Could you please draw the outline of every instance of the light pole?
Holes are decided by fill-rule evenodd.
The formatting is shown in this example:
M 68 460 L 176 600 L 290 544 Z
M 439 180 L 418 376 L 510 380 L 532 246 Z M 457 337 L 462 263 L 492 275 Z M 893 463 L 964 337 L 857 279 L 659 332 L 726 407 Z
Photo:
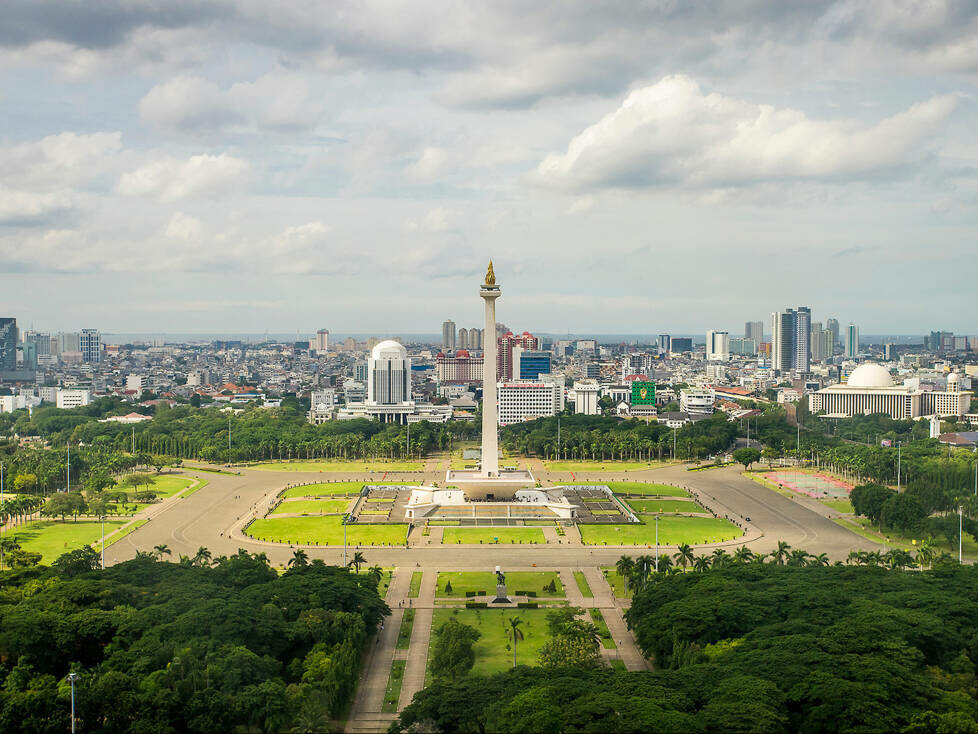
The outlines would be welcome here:
M 70 441 L 66 448 L 66 493 L 70 493 Z
M 76 730 L 75 711 L 75 682 L 79 676 L 77 673 L 71 672 L 67 675 L 71 685 L 71 730 L 72 734 L 75 734 Z
M 101 530 L 101 567 L 103 571 L 105 567 L 104 555 L 105 541 L 104 525 L 105 517 L 104 514 L 100 514 Z
M 962 548 L 963 526 L 963 506 L 959 504 L 959 564 L 963 563 L 962 562 Z
M 2 512 L 4 500 L 3 498 L 4 486 L 4 464 L 0 462 L 0 571 L 3 567 L 3 545 L 2 540 L 5 528 L 6 517 Z
M 902 442 L 898 441 L 898 474 L 897 478 L 898 482 L 898 491 L 900 491 L 901 485 L 902 454 L 902 448 L 901 443 Z
M 344 515 L 342 523 L 343 527 L 344 539 L 344 567 L 347 567 L 347 523 L 348 515 Z
M 659 568 L 658 569 L 659 562 L 659 513 L 661 513 L 661 506 L 658 512 L 655 517 L 655 563 L 655 569 L 658 574 Z
M 135 455 L 135 425 L 133 425 L 132 428 L 131 449 L 131 453 Z
M 674 432 L 673 447 L 673 459 L 675 462 L 676 456 L 676 437 L 677 427 L 675 424 L 673 427 Z

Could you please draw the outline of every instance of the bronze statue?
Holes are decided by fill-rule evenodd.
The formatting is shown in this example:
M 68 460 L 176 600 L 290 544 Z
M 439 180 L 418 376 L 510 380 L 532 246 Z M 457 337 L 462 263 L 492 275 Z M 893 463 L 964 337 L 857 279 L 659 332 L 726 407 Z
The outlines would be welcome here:
M 490 259 L 487 272 L 486 274 L 485 283 L 486 286 L 495 286 L 495 278 L 492 261 Z

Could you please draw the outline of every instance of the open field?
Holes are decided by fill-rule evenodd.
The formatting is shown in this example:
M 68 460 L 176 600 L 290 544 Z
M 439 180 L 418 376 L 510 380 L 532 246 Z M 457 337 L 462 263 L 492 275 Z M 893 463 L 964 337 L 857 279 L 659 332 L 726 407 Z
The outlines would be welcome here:
M 135 521 L 110 537 L 106 537 L 105 547 L 107 548 L 126 537 L 128 535 L 137 530 L 148 522 L 148 518 L 144 518 Z M 93 546 L 96 551 L 101 551 L 102 544 L 101 539 Z
M 140 487 L 140 492 L 147 491 L 155 493 L 159 498 L 164 499 L 186 488 L 194 483 L 195 479 L 190 477 L 164 474 L 165 475 L 153 475 L 151 484 Z M 132 494 L 132 487 L 121 486 L 112 488 L 108 491 L 125 490 Z
M 497 583 L 495 572 L 440 572 L 438 576 L 436 597 L 465 597 L 466 593 L 483 591 L 490 595 L 495 593 Z M 515 572 L 505 573 L 507 592 L 512 595 L 519 591 L 532 591 L 542 598 L 564 598 L 564 591 L 557 572 Z M 552 582 L 556 584 L 556 592 L 550 592 L 543 589 Z M 449 593 L 444 590 L 450 581 L 453 590 Z
M 392 461 L 388 462 L 372 460 L 368 461 L 352 461 L 330 460 L 331 461 L 305 462 L 301 461 L 291 462 L 274 462 L 248 465 L 247 469 L 266 471 L 291 472 L 392 472 L 419 471 L 423 468 L 422 463 L 407 461 Z
M 69 520 L 65 522 L 50 520 L 32 522 L 6 534 L 7 538 L 15 538 L 25 551 L 42 553 L 42 563 L 49 564 L 63 554 L 101 540 L 101 524 L 98 520 L 88 519 L 75 521 Z M 124 525 L 129 520 L 110 518 L 104 522 L 106 535 Z
M 538 527 L 445 527 L 443 538 L 443 544 L 491 544 L 497 542 L 501 544 L 516 543 L 542 544 L 546 542 L 542 530 Z
M 704 513 L 707 511 L 696 502 L 689 500 L 632 499 L 630 499 L 625 502 L 637 513 Z
M 331 499 L 319 500 L 311 499 L 309 500 L 292 500 L 283 502 L 273 509 L 270 514 L 293 514 L 297 513 L 309 515 L 336 514 L 347 513 L 354 500 L 346 499 Z
M 821 500 L 822 504 L 838 512 L 845 514 L 853 514 L 854 511 L 851 502 L 847 499 L 840 499 L 838 500 Z
M 606 471 L 615 472 L 651 469 L 666 466 L 665 462 L 654 461 L 650 462 L 640 461 L 616 461 L 612 460 L 596 461 L 582 460 L 584 461 L 547 461 L 543 462 L 546 469 L 553 472 L 587 472 Z
M 689 497 L 688 492 L 682 488 L 670 485 L 641 482 L 580 482 L 578 486 L 608 486 L 614 494 L 625 495 L 643 495 L 674 497 Z M 565 482 L 561 484 L 569 484 Z
M 854 486 L 853 485 L 821 473 L 786 470 L 776 470 L 765 474 L 764 477 L 767 481 L 794 492 L 812 497 L 838 499 L 846 499 Z
M 432 636 L 429 651 L 429 660 L 437 639 L 435 632 L 450 617 L 455 616 L 458 621 L 473 627 L 481 633 L 481 638 L 474 644 L 475 664 L 471 672 L 475 675 L 488 675 L 509 669 L 513 663 L 513 654 L 508 632 L 510 617 L 519 617 L 523 623 L 520 627 L 525 639 L 516 642 L 516 659 L 518 665 L 536 665 L 540 648 L 549 638 L 546 620 L 547 609 L 457 609 L 435 609 L 432 624 Z
M 700 544 L 711 543 L 734 539 L 742 535 L 741 530 L 727 520 L 710 517 L 662 516 L 659 521 L 659 545 Z M 587 545 L 654 545 L 656 540 L 654 515 L 640 515 L 641 524 L 607 525 L 578 524 L 582 538 L 582 542 Z
M 255 520 L 244 532 L 257 539 L 271 542 L 328 545 L 343 545 L 342 515 L 286 518 L 271 518 Z M 408 525 L 402 524 L 374 524 L 352 523 L 347 526 L 347 544 L 364 546 L 377 545 L 403 545 L 406 539 Z
M 321 497 L 341 495 L 347 495 L 354 496 L 360 494 L 361 490 L 364 485 L 364 482 L 338 482 L 334 483 L 313 484 L 290 488 L 281 493 L 281 498 L 307 497 Z

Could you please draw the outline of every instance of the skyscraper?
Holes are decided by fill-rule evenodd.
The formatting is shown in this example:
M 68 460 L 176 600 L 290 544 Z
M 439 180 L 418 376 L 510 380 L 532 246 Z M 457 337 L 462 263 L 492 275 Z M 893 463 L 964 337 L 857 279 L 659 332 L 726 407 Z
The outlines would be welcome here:
M 824 361 L 828 359 L 832 356 L 833 348 L 833 336 L 831 331 L 822 327 L 821 322 L 813 322 L 811 328 L 811 357 L 813 361 Z
M 404 347 L 396 341 L 389 340 L 378 343 L 373 349 L 371 357 L 368 361 L 368 390 L 367 403 L 371 405 L 397 405 L 411 400 L 411 362 Z
M 752 339 L 759 345 L 764 341 L 763 328 L 763 321 L 750 321 L 745 323 L 745 339 Z
M 513 363 L 513 349 L 518 346 L 527 351 L 537 351 L 539 347 L 539 340 L 527 331 L 518 336 L 508 331 L 498 338 L 497 365 L 497 374 L 500 381 L 518 378 L 518 375 L 514 376 Z
M 18 338 L 18 331 L 15 318 L 11 317 L 0 318 L 0 370 L 7 370 L 11 371 L 16 370 L 16 358 Z
M 671 350 L 671 336 L 668 334 L 660 334 L 658 337 L 658 349 L 660 353 L 668 354 Z
M 725 331 L 709 330 L 706 335 L 706 359 L 712 361 L 728 361 L 730 356 L 729 333 Z
M 469 330 L 463 327 L 463 328 L 458 329 L 456 343 L 458 349 L 464 349 L 466 350 L 471 348 L 469 341 Z
M 832 334 L 833 340 L 831 346 L 832 351 L 834 354 L 835 347 L 840 344 L 840 328 L 838 320 L 834 318 L 829 318 L 826 322 L 826 327 Z
M 442 329 L 442 350 L 454 350 L 456 347 L 456 323 L 450 319 L 443 322 Z
M 802 372 L 808 372 L 810 368 L 810 341 L 811 315 L 809 307 L 798 307 L 798 310 L 790 309 L 772 314 L 772 366 L 783 373 L 795 370 Z
M 79 344 L 84 362 L 97 363 L 101 361 L 102 344 L 100 332 L 96 329 L 83 329 L 80 335 Z
M 329 333 L 328 329 L 319 329 L 316 333 L 315 341 L 313 346 L 316 352 L 321 355 L 325 355 L 328 351 Z
M 859 331 L 857 326 L 851 323 L 850 323 L 846 330 L 845 352 L 845 356 L 849 358 L 853 358 L 857 356 L 859 352 Z

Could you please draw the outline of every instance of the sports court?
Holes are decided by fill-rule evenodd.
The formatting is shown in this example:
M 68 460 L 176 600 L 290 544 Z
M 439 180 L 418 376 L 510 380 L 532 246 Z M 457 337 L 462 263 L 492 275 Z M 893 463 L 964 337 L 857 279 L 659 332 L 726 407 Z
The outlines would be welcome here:
M 764 475 L 767 480 L 792 491 L 812 497 L 837 499 L 848 498 L 853 485 L 822 474 L 783 470 L 768 473 Z

